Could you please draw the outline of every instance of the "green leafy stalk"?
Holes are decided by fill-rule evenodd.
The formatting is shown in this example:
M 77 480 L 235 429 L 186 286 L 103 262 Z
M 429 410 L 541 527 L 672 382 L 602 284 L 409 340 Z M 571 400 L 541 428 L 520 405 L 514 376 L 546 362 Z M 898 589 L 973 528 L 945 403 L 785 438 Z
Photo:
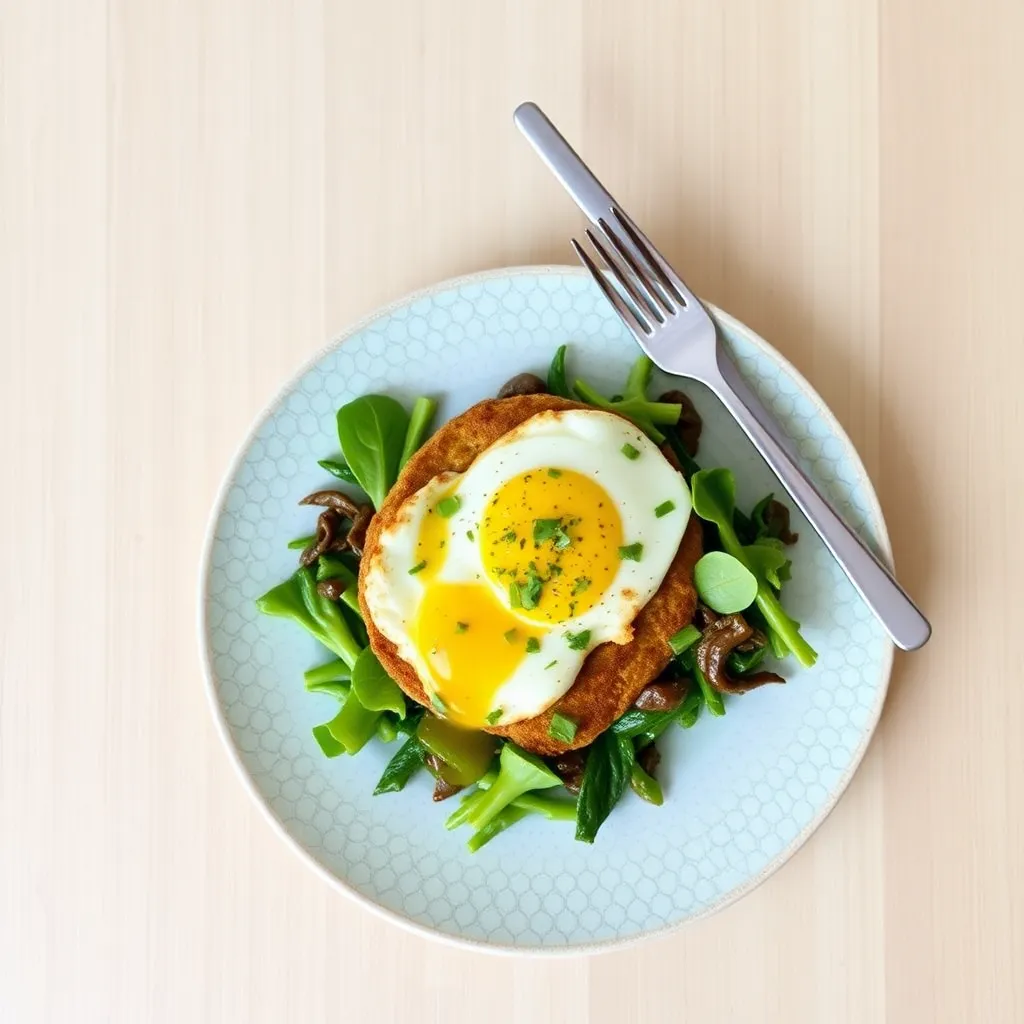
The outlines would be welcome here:
M 256 600 L 256 606 L 261 613 L 278 617 L 288 618 L 300 625 L 351 667 L 359 655 L 360 649 L 335 603 L 317 593 L 313 572 L 307 567 L 302 567 L 291 577 Z
M 476 830 L 480 830 L 517 798 L 532 790 L 543 789 L 561 785 L 561 781 L 540 759 L 509 742 L 504 745 L 500 754 L 498 775 L 490 789 L 481 790 L 482 796 L 474 802 L 463 820 Z M 453 814 L 446 824 L 450 828 L 455 827 Z
M 681 413 L 681 406 L 673 403 L 651 402 L 644 398 L 624 397 L 616 402 L 606 398 L 585 382 L 577 379 L 574 383 L 574 391 L 581 400 L 596 407 L 621 414 L 632 421 L 654 441 L 660 444 L 665 440 L 665 436 L 655 425 L 671 425 L 677 422 Z
M 342 579 L 346 585 L 340 600 L 361 618 L 361 610 L 359 606 L 357 577 L 354 571 L 341 559 L 331 555 L 327 554 L 319 556 L 316 573 L 318 582 L 328 579 Z
M 737 536 L 733 523 L 733 514 L 735 507 L 735 481 L 731 470 L 719 468 L 699 471 L 690 479 L 694 509 L 700 517 L 716 525 L 723 549 L 743 564 L 757 579 L 756 603 L 767 623 L 789 650 L 793 652 L 803 666 L 810 667 L 816 662 L 817 654 L 800 633 L 797 623 L 786 613 L 763 571 L 759 572 L 760 565 L 755 565 Z
M 485 825 L 472 835 L 467 844 L 469 851 L 475 852 L 498 835 L 530 814 L 529 810 L 509 804 Z
M 304 672 L 304 681 L 307 689 L 311 689 L 320 684 L 330 683 L 340 681 L 345 682 L 351 679 L 351 669 L 343 659 L 338 658 Z
M 398 466 L 399 472 L 416 451 L 421 447 L 428 432 L 437 407 L 436 400 L 422 396 L 416 399 L 413 405 Z
M 711 714 L 717 717 L 725 716 L 725 707 L 721 694 L 712 687 L 699 667 L 695 664 L 693 668 L 693 672 L 705 704 Z
M 630 785 L 634 792 L 645 801 L 660 807 L 663 803 L 663 793 L 660 785 L 657 780 L 647 773 L 638 763 L 634 762 L 631 770 Z

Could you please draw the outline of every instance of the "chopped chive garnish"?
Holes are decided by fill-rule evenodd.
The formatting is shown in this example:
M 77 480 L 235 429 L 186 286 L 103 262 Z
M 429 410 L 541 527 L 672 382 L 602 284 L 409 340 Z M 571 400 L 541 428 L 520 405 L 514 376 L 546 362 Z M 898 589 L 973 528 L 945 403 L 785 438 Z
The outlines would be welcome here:
M 701 633 L 694 625 L 690 624 L 671 636 L 668 642 L 673 654 L 677 656 L 681 655 L 700 639 Z
M 566 744 L 570 743 L 574 740 L 577 730 L 577 724 L 573 719 L 558 712 L 555 712 L 552 717 L 547 734 L 552 738 Z
M 472 530 L 467 530 L 466 535 L 469 541 L 472 542 L 474 541 L 474 534 Z
M 459 634 L 464 633 L 468 631 L 469 627 L 468 623 L 462 622 L 461 621 L 456 623 L 455 632 Z
M 526 649 L 527 653 L 535 653 L 539 652 L 541 647 L 539 639 L 535 637 L 529 637 L 526 642 Z
M 566 636 L 569 648 L 576 651 L 585 650 L 589 644 L 591 636 L 591 630 L 584 630 L 578 633 L 567 633 Z
M 546 665 L 544 666 L 545 670 L 549 669 L 555 665 L 556 663 L 557 665 L 557 659 L 554 659 Z
M 516 609 L 523 607 L 521 589 L 518 582 L 514 581 L 509 586 L 509 602 L 511 608 Z
M 438 514 L 444 518 L 449 518 L 455 514 L 459 509 L 461 505 L 461 499 L 456 495 L 451 495 L 440 500 L 436 507 Z
M 628 560 L 638 562 L 642 559 L 643 545 L 640 541 L 626 546 L 618 547 L 618 554 L 622 560 Z
M 504 638 L 507 643 L 511 644 L 515 643 L 518 637 L 518 632 L 514 627 L 504 633 Z
M 638 459 L 640 455 L 640 451 L 631 444 L 627 442 L 622 447 L 620 451 L 627 459 L 634 460 Z
M 562 473 L 559 469 L 549 468 L 547 472 L 548 476 L 556 479 L 561 477 Z
M 531 610 L 537 607 L 542 591 L 543 582 L 538 573 L 535 566 L 531 563 L 526 584 L 519 586 L 521 606 L 524 610 Z
M 675 502 L 668 500 L 656 506 L 654 511 L 657 518 L 661 518 L 670 513 L 675 509 Z
M 408 575 L 414 575 L 420 572 L 426 568 L 427 564 L 426 560 L 422 560 L 414 566 L 408 570 Z
M 576 578 L 571 592 L 572 596 L 578 596 L 587 590 L 591 584 L 591 580 L 589 578 L 580 576 Z
M 503 715 L 503 708 L 497 708 L 489 713 L 486 717 L 488 724 L 494 725 L 500 720 Z

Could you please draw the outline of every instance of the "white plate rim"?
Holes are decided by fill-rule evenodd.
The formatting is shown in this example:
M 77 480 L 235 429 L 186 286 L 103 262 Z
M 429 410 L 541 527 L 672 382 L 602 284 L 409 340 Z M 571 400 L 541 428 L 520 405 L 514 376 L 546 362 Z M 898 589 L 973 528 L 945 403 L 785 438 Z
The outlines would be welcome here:
M 207 617 L 207 588 L 217 521 L 225 504 L 230 486 L 260 429 L 302 377 L 322 359 L 377 320 L 415 302 L 446 291 L 492 280 L 524 276 L 589 276 L 584 267 L 550 264 L 496 268 L 453 277 L 414 291 L 381 306 L 349 325 L 304 361 L 255 416 L 224 473 L 209 514 L 200 558 L 197 629 L 206 695 L 218 735 L 246 791 L 280 839 L 332 888 L 382 918 L 418 935 L 457 948 L 501 956 L 564 957 L 620 951 L 655 938 L 663 938 L 723 910 L 753 891 L 790 860 L 833 811 L 863 760 L 879 722 L 890 683 L 895 647 L 886 643 L 882 657 L 880 686 L 860 741 L 846 769 L 813 819 L 767 864 L 753 877 L 687 918 L 626 937 L 551 947 L 489 942 L 436 930 L 373 901 L 327 868 L 285 829 L 262 795 L 234 743 L 216 691 Z M 710 303 L 704 303 L 718 322 L 726 324 L 788 374 L 845 447 L 866 498 L 870 525 L 877 546 L 890 569 L 893 565 L 891 545 L 881 506 L 865 466 L 849 436 L 814 387 L 777 349 L 741 321 Z

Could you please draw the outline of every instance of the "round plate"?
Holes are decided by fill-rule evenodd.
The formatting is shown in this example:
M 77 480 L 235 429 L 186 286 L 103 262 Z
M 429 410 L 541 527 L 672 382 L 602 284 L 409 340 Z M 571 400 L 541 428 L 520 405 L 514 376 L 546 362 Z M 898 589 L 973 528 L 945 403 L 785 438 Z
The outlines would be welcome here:
M 592 951 L 676 927 L 721 907 L 753 888 L 790 857 L 833 807 L 863 755 L 883 705 L 893 652 L 887 637 L 806 522 L 794 514 L 793 580 L 785 590 L 786 605 L 821 656 L 813 671 L 788 666 L 789 682 L 730 699 L 724 719 L 703 715 L 692 730 L 673 729 L 662 743 L 663 807 L 652 807 L 627 792 L 591 846 L 575 842 L 571 824 L 526 819 L 475 854 L 467 852 L 465 830 L 445 831 L 450 806 L 431 802 L 431 781 L 422 773 L 401 793 L 373 797 L 374 785 L 394 749 L 374 740 L 356 757 L 323 758 L 310 730 L 336 713 L 334 699 L 305 692 L 301 673 L 329 656 L 290 622 L 258 616 L 253 600 L 295 570 L 296 554 L 286 543 L 311 531 L 312 512 L 295 504 L 306 493 L 334 482 L 316 463 L 337 453 L 336 407 L 367 392 L 387 392 L 407 402 L 422 393 L 439 399 L 438 424 L 493 393 L 509 376 L 528 369 L 543 374 L 557 345 L 569 342 L 569 371 L 609 393 L 618 390 L 639 350 L 590 279 L 575 268 L 527 268 L 484 273 L 437 285 L 379 311 L 335 341 L 293 379 L 259 418 L 227 474 L 213 513 L 202 574 L 201 635 L 212 704 L 224 741 L 251 793 L 289 844 L 338 889 L 409 928 L 484 948 L 525 951 Z M 888 558 L 888 539 L 875 494 L 852 444 L 811 386 L 769 345 L 725 313 L 711 310 L 742 372 L 797 445 L 806 468 L 854 526 Z M 722 407 L 701 386 L 683 382 L 705 420 L 699 461 L 733 468 L 743 509 L 780 486 Z

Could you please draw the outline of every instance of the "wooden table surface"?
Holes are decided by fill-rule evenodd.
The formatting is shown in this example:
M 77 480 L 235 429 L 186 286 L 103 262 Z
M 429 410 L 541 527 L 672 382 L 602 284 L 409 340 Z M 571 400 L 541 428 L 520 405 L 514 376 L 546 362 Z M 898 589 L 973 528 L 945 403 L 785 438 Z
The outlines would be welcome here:
M 414 0 L 368 3 L 291 0 L 0 0 L 0 419 L 5 486 L 0 518 L 0 1022 L 508 1021 L 619 1024 L 630 1021 L 1007 1022 L 1024 1020 L 1024 608 L 1021 283 L 1024 278 L 1024 10 L 1019 1 L 669 0 Z M 923 653 L 899 657 L 881 728 L 847 795 L 813 839 L 759 890 L 715 917 L 661 941 L 591 959 L 508 960 L 456 950 L 409 935 L 334 894 L 275 837 L 236 779 L 209 720 L 195 638 L 197 567 L 207 516 L 220 477 L 252 418 L 294 368 L 355 317 L 418 286 L 485 267 L 570 261 L 567 239 L 580 219 L 510 124 L 512 107 L 529 97 L 547 109 L 701 293 L 769 338 L 810 378 L 854 439 L 880 492 L 901 577 L 932 617 L 936 636 Z

